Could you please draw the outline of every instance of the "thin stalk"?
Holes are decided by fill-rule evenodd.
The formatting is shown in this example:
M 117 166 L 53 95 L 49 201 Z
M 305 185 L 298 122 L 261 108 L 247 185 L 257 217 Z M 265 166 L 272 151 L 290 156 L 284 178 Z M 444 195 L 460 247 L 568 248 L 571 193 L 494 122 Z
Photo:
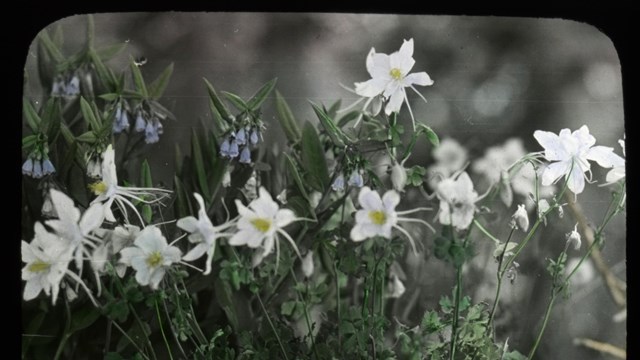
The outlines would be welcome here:
M 168 354 L 170 359 L 173 360 L 173 358 L 171 348 L 166 337 L 162 323 L 162 319 L 161 317 L 157 299 L 156 298 L 155 303 L 156 313 L 157 315 L 160 331 L 166 347 L 167 347 Z
M 338 327 L 338 354 L 342 354 L 341 348 L 342 344 L 341 339 L 341 328 L 340 324 L 342 323 L 341 314 L 341 304 L 339 280 L 338 271 L 337 266 L 335 260 L 333 264 L 334 268 L 335 277 L 336 295 L 337 316 L 338 322 L 337 321 Z
M 459 310 L 459 306 L 461 294 L 462 275 L 461 268 L 461 264 L 456 267 L 456 288 L 454 296 L 454 308 L 452 328 L 451 342 L 450 351 L 450 359 L 453 360 L 455 357 L 456 346 L 457 340 L 458 324 Z
M 312 345 L 314 353 L 316 359 L 320 359 L 319 355 L 318 355 L 314 337 L 312 333 L 312 328 L 309 316 L 306 297 L 302 296 L 299 291 L 296 291 L 298 297 L 301 301 L 303 305 L 303 310 L 308 330 L 308 335 L 312 341 Z M 297 288 L 299 287 L 299 283 L 292 268 L 290 270 L 292 278 L 293 278 Z M 305 282 L 306 291 L 307 295 L 309 291 L 308 283 Z
M 256 292 L 256 296 L 263 312 L 265 315 L 272 330 L 273 331 L 285 360 L 288 360 L 288 356 L 279 336 L 271 319 L 258 292 Z
M 496 293 L 494 297 L 494 301 L 487 324 L 487 331 L 493 332 L 492 331 L 491 325 L 494 318 L 498 303 L 504 274 L 504 272 L 500 271 L 504 258 L 507 248 L 507 246 L 516 228 L 512 228 L 509 234 L 508 238 L 506 242 L 503 250 L 499 258 L 498 269 L 496 274 L 497 278 L 497 286 Z
M 533 355 L 534 355 L 540 342 L 548 322 L 550 315 L 552 309 L 557 295 L 558 294 L 554 292 L 547 307 L 544 318 L 541 330 L 539 332 L 535 342 L 527 357 L 528 360 L 532 359 Z
M 120 332 L 136 349 L 140 355 L 144 357 L 144 359 L 149 360 L 149 358 L 144 352 L 137 344 L 137 343 L 133 341 L 126 332 L 116 323 L 118 322 L 113 321 L 112 323 Z

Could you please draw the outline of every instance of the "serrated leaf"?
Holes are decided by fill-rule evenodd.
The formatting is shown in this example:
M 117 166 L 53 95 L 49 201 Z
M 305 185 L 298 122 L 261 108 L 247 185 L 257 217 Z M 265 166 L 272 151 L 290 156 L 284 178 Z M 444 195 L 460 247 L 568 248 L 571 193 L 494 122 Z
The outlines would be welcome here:
M 237 109 L 241 111 L 245 111 L 249 110 L 248 104 L 242 99 L 238 96 L 232 93 L 224 91 L 222 91 L 222 93 Z
M 198 183 L 200 190 L 202 194 L 206 199 L 210 199 L 210 193 L 207 180 L 206 171 L 204 165 L 203 157 L 197 133 L 194 128 L 192 131 L 192 157 L 195 168 Z
M 299 173 L 296 165 L 292 158 L 287 154 L 285 152 L 285 161 L 287 169 L 289 175 L 293 180 L 297 187 L 301 195 L 309 202 L 309 198 L 304 185 L 302 178 Z
M 209 96 L 214 106 L 222 118 L 223 119 L 231 124 L 232 117 L 227 107 L 221 100 L 217 94 L 213 86 L 208 82 L 206 78 L 203 79 L 206 85 Z
M 23 113 L 31 130 L 35 133 L 39 132 L 41 120 L 37 113 L 29 101 L 25 98 L 23 98 Z
M 148 90 L 151 98 L 156 98 L 154 99 L 160 98 L 163 94 L 165 90 L 171 76 L 173 72 L 174 66 L 173 62 L 168 66 L 167 66 L 159 76 L 149 85 Z
M 135 64 L 135 60 L 131 56 L 130 63 L 130 67 L 132 75 L 136 90 L 141 93 L 144 98 L 148 98 L 149 94 L 145 83 L 139 67 Z
M 276 89 L 276 107 L 279 115 L 277 118 L 284 132 L 288 139 L 292 143 L 296 143 L 300 140 L 301 136 L 301 132 L 295 119 L 288 105 L 280 93 Z
M 324 152 L 317 133 L 312 123 L 306 122 L 303 128 L 301 141 L 303 166 L 304 166 L 310 178 L 310 185 L 316 190 L 322 192 L 329 186 L 329 176 Z
M 257 110 L 262 104 L 273 90 L 277 82 L 277 78 L 274 78 L 261 87 L 251 99 L 247 103 L 248 108 L 253 111 Z

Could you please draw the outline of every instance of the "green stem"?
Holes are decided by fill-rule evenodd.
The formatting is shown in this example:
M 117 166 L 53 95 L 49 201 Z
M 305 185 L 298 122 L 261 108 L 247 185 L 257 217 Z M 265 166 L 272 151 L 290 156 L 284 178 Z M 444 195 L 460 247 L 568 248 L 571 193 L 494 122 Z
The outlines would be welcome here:
M 144 359 L 149 360 L 149 358 L 144 352 L 131 338 L 117 323 L 116 321 L 112 321 L 113 324 L 120 332 L 136 349 L 140 355 L 144 357 Z
M 450 359 L 453 360 L 455 356 L 458 328 L 459 306 L 461 294 L 462 275 L 461 268 L 461 264 L 456 267 L 456 287 L 454 295 L 454 308 L 452 328 L 451 342 L 450 351 Z
M 56 351 L 54 358 L 54 360 L 58 360 L 62 354 L 63 350 L 64 350 L 64 346 L 71 335 L 71 333 L 65 333 L 62 338 Z
M 312 345 L 314 353 L 316 359 L 320 359 L 319 355 L 318 355 L 314 337 L 312 332 L 312 328 L 309 316 L 306 297 L 301 294 L 297 290 L 297 296 L 301 301 L 303 305 L 303 309 L 308 330 L 308 335 L 312 341 Z M 291 267 L 290 271 L 296 285 L 296 289 L 300 288 L 299 287 L 299 283 Z M 309 291 L 308 283 L 305 283 L 306 291 L 307 295 Z
M 493 332 L 493 329 L 491 327 L 499 301 L 499 297 L 501 289 L 504 273 L 500 271 L 508 245 L 513 234 L 516 228 L 512 228 L 509 235 L 502 252 L 499 258 L 498 269 L 496 274 L 497 278 L 497 287 L 493 305 L 490 314 L 489 319 L 487 323 L 487 331 Z
M 541 330 L 539 332 L 533 347 L 529 353 L 529 354 L 527 358 L 528 360 L 532 359 L 533 355 L 534 355 L 540 342 L 546 327 L 547 326 L 551 311 L 553 307 L 557 294 L 554 292 L 547 307 L 544 318 Z
M 333 262 L 335 277 L 336 295 L 337 317 L 338 323 L 337 321 L 338 327 L 338 348 L 339 352 L 337 353 L 341 354 L 342 353 L 341 348 L 342 343 L 341 342 L 341 328 L 340 324 L 342 324 L 341 313 L 341 302 L 340 293 L 339 278 L 338 271 L 336 263 L 336 261 Z
M 258 292 L 256 292 L 256 296 L 263 312 L 264 313 L 269 324 L 272 330 L 273 331 L 279 345 L 282 353 L 284 357 L 284 359 L 288 360 L 288 357 L 285 349 L 282 343 L 278 333 L 270 317 Z
M 167 339 L 163 328 L 162 321 L 158 304 L 157 300 L 156 298 L 155 303 L 156 313 L 157 315 L 160 331 L 167 349 L 168 353 L 170 359 L 173 360 L 172 351 Z

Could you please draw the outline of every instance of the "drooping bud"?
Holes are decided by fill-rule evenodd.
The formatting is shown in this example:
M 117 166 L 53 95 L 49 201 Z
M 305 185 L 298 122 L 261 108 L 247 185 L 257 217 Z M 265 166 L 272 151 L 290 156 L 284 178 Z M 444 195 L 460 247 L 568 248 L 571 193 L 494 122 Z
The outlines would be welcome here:
M 515 224 L 519 228 L 525 233 L 528 229 L 529 225 L 529 221 L 527 212 L 524 204 L 518 205 L 518 208 L 512 217 L 512 218 Z
M 581 245 L 581 237 L 577 230 L 577 223 L 574 228 L 571 232 L 566 235 L 567 241 L 567 247 L 571 245 L 573 245 L 575 250 L 576 250 L 580 249 Z
M 404 192 L 404 188 L 407 182 L 407 173 L 405 167 L 399 163 L 397 161 L 392 168 L 391 175 L 391 181 L 394 189 L 399 192 Z

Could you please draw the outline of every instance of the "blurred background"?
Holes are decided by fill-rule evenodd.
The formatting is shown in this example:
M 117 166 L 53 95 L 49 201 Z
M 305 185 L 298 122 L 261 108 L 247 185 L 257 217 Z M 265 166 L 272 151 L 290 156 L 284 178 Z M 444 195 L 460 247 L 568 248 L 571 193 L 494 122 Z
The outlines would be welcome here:
M 96 46 L 127 42 L 126 54 L 148 60 L 140 69 L 147 80 L 155 78 L 171 61 L 176 66 L 162 102 L 179 120 L 165 122 L 161 141 L 149 146 L 148 158 L 156 179 L 172 183 L 174 142 L 187 150 L 192 126 L 211 119 L 203 76 L 219 90 L 231 91 L 247 99 L 266 81 L 278 77 L 277 89 L 283 94 L 297 119 L 317 121 L 307 100 L 328 105 L 341 98 L 344 107 L 358 99 L 340 86 L 370 79 L 365 67 L 365 57 L 372 47 L 385 54 L 398 50 L 404 39 L 415 39 L 414 72 L 426 71 L 436 84 L 419 89 L 429 102 L 426 104 L 411 92 L 407 93 L 417 120 L 430 126 L 443 138 L 453 138 L 465 146 L 471 160 L 482 156 L 487 147 L 502 144 L 510 137 L 521 137 L 528 152 L 542 150 L 532 136 L 536 129 L 557 133 L 563 128 L 577 129 L 585 123 L 601 145 L 613 147 L 621 155 L 617 140 L 623 138 L 624 126 L 620 64 L 613 43 L 593 26 L 568 20 L 494 17 L 265 13 L 133 13 L 95 14 Z M 608 294 L 601 277 L 589 263 L 572 289 L 572 297 L 557 304 L 538 354 L 538 359 L 605 359 L 611 357 L 573 344 L 573 338 L 589 338 L 626 348 L 626 320 L 612 319 L 620 310 Z M 541 322 L 550 289 L 545 257 L 556 257 L 564 245 L 564 234 L 574 228 L 575 220 L 568 213 L 563 219 L 553 219 L 521 258 L 518 276 L 513 284 L 506 284 L 496 321 L 499 340 L 508 339 L 509 347 L 527 353 Z M 425 308 L 435 308 L 441 295 L 451 294 L 454 272 L 452 266 L 430 256 L 428 247 L 426 262 L 408 258 L 405 265 L 407 293 L 393 305 L 398 317 L 408 323 L 419 321 Z M 468 267 L 464 292 L 474 300 L 492 302 L 496 265 L 489 256 L 491 249 L 478 246 L 479 256 Z M 609 226 L 602 255 L 607 266 L 625 281 L 625 216 L 617 216 Z M 587 217 L 596 225 L 600 223 L 610 198 L 608 189 L 589 186 L 579 199 Z M 67 55 L 76 52 L 85 40 L 86 16 L 72 16 L 50 26 L 62 25 Z M 284 144 L 284 137 L 275 119 L 275 103 L 268 99 L 263 107 L 267 143 Z M 34 46 L 26 61 L 27 82 L 25 96 L 37 101 L 43 94 L 36 75 Z M 427 166 L 432 162 L 431 149 L 426 142 L 419 142 L 411 164 Z M 126 70 L 129 58 L 122 54 L 108 63 L 116 70 Z M 606 172 L 594 166 L 594 179 L 604 179 Z M 410 129 L 407 111 L 400 120 Z M 427 244 L 434 242 L 425 233 Z

